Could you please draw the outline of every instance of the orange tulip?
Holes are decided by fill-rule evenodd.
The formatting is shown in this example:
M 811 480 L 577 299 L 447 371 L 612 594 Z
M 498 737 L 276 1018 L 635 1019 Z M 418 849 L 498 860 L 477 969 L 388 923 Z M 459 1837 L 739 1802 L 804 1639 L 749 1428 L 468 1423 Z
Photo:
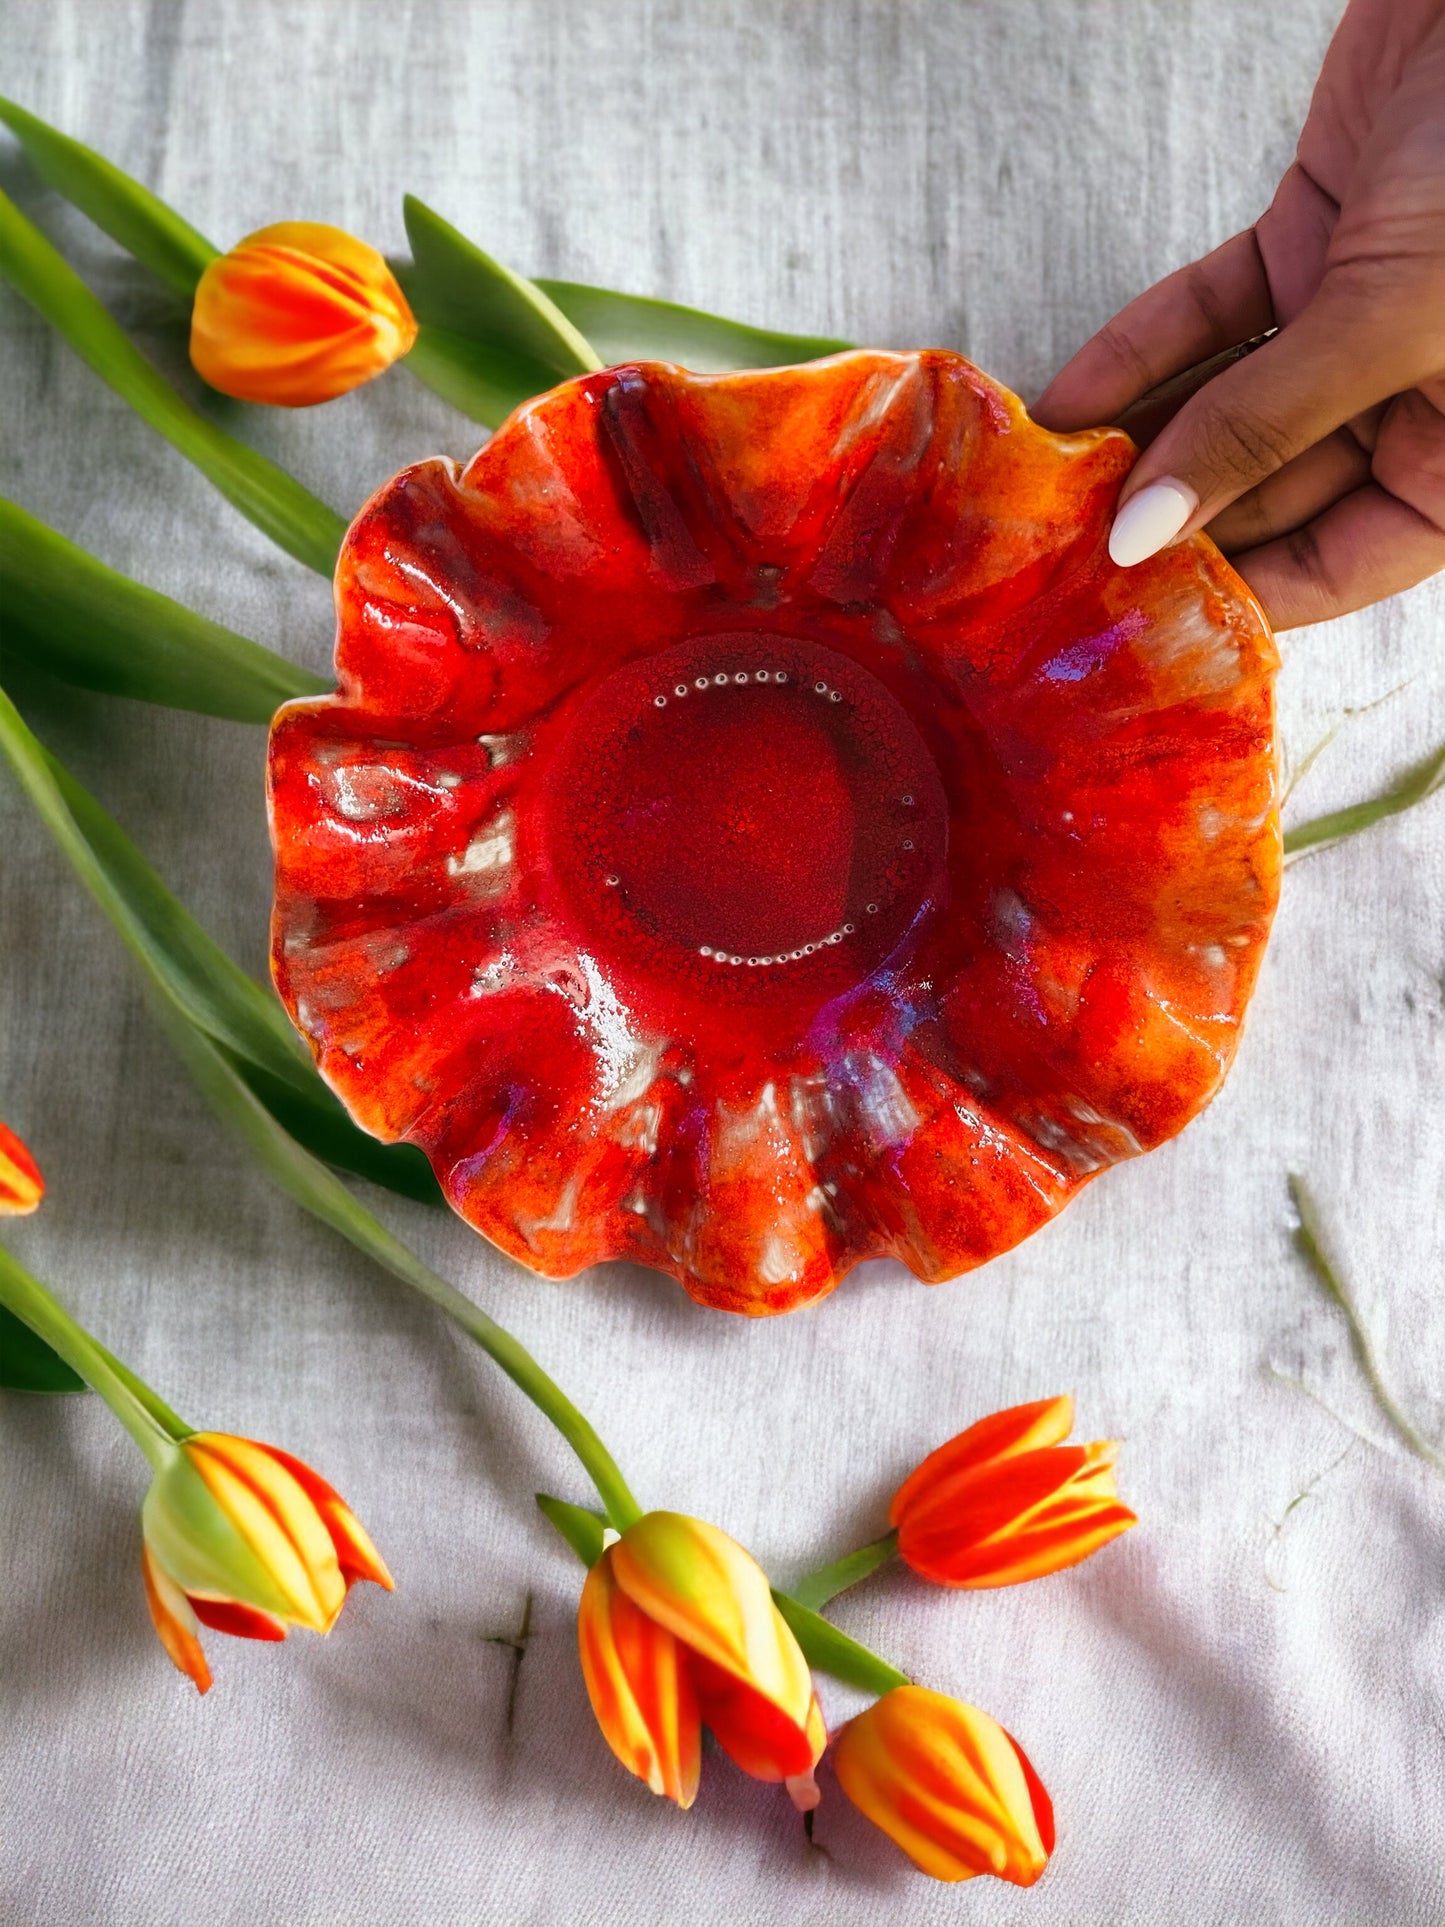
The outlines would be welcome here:
M 45 1185 L 41 1172 L 23 1141 L 6 1124 L 0 1123 L 0 1216 L 24 1215 L 35 1211 L 44 1195 Z
M 1061 1397 L 1000 1411 L 969 1428 L 927 1457 L 896 1492 L 889 1513 L 902 1559 L 924 1578 L 950 1587 L 981 1588 L 1018 1583 L 1076 1564 L 1137 1522 L 1135 1514 L 1118 1500 L 1114 1482 L 1115 1441 L 1062 1445 L 1073 1423 L 1072 1399 Z
M 336 227 L 310 222 L 283 222 L 257 231 L 208 265 L 197 286 L 192 315 L 190 353 L 194 367 L 212 387 L 239 399 L 295 408 L 331 400 L 375 377 L 410 349 L 418 328 L 405 297 L 380 252 Z
M 366 1532 L 333 1489 L 304 1464 L 278 1449 L 222 1433 L 194 1433 L 179 1443 L 154 1480 L 143 1509 L 143 1570 L 150 1612 L 166 1652 L 203 1694 L 212 1683 L 197 1625 L 252 1639 L 281 1640 L 292 1623 L 325 1633 L 333 1626 L 352 1583 L 365 1578 L 391 1590 L 394 1583 Z
M 785 1783 L 795 1804 L 806 1811 L 818 1803 L 813 1770 L 827 1740 L 804 1655 L 772 1600 L 766 1576 L 742 1547 L 712 1525 L 675 1513 L 651 1512 L 634 1523 L 590 1569 L 579 1606 L 579 1651 L 589 1698 L 608 1745 L 626 1768 L 684 1809 L 692 1804 L 699 1783 L 701 1726 L 707 1724 L 730 1757 L 755 1779 Z
M 1051 1803 L 1031 1764 L 1011 1736 L 988 1715 L 944 1695 L 911 1684 L 896 1687 L 843 1727 L 834 1740 L 833 1761 L 838 1780 L 848 1798 L 928 1875 L 950 1883 L 986 1873 L 1021 1886 L 1033 1885 L 1043 1870 L 1055 1843 Z

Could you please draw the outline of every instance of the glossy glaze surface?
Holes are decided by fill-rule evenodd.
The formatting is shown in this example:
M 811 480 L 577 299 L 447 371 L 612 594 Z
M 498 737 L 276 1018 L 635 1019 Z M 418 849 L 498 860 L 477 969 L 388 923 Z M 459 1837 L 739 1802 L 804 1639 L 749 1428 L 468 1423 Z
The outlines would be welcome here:
M 1211 1098 L 1228 1068 L 1276 902 L 1279 862 L 1271 699 L 1277 653 L 1257 606 L 1210 543 L 1197 537 L 1128 572 L 1109 564 L 1104 537 L 1133 446 L 1113 430 L 1057 438 L 959 356 L 856 352 L 802 368 L 706 378 L 652 363 L 578 378 L 520 409 L 461 473 L 441 459 L 414 465 L 381 489 L 354 522 L 337 572 L 339 694 L 287 706 L 273 725 L 269 776 L 277 869 L 273 961 L 277 987 L 328 1079 L 365 1128 L 424 1148 L 457 1210 L 514 1257 L 551 1276 L 620 1256 L 666 1269 L 703 1303 L 763 1315 L 816 1299 L 862 1258 L 893 1254 L 930 1282 L 975 1266 L 1027 1236 L 1101 1168 L 1170 1137 Z

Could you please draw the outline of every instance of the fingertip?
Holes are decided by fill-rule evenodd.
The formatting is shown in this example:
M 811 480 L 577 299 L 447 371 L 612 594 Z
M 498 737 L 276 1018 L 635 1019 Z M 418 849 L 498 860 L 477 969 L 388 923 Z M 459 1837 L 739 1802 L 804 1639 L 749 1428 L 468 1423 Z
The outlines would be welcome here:
M 1186 484 L 1172 478 L 1163 478 L 1138 489 L 1117 511 L 1108 540 L 1108 554 L 1117 567 L 1133 567 L 1153 556 L 1179 536 L 1199 506 L 1197 493 Z

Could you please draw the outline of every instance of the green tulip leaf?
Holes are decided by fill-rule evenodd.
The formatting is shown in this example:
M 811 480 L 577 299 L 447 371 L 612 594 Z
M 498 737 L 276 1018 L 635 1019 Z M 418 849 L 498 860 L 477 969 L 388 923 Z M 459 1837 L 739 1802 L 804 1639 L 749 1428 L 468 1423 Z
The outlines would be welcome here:
M 460 413 L 488 428 L 498 427 L 519 403 L 555 384 L 556 378 L 546 379 L 534 365 L 522 365 L 516 358 L 454 333 L 421 322 L 415 342 L 402 363 L 420 381 Z
M 314 1072 L 304 1088 L 248 1059 L 227 1052 L 228 1059 L 246 1085 L 279 1125 L 317 1158 L 414 1201 L 433 1206 L 444 1204 L 443 1194 L 426 1156 L 414 1146 L 376 1141 L 354 1124 L 337 1098 Z
M 398 275 L 419 324 L 419 337 L 405 360 L 411 371 L 457 408 L 493 428 L 520 403 L 575 374 L 599 369 L 603 364 L 592 346 L 539 287 L 498 263 L 420 201 L 408 195 L 403 206 L 413 262 L 397 264 Z
M 113 570 L 5 498 L 0 498 L 0 604 L 4 610 L 0 663 L 15 659 L 76 686 L 238 721 L 266 724 L 282 701 L 326 692 L 330 685 L 260 645 Z
M 246 975 L 174 898 L 114 820 L 41 746 L 0 690 L 0 750 L 74 871 L 103 909 L 159 996 L 186 1022 L 208 1037 L 238 1078 L 284 1118 L 286 1128 L 328 1160 L 411 1198 L 439 1203 L 441 1194 L 425 1157 L 411 1146 L 384 1146 L 360 1131 L 319 1077 L 274 996 Z
M 35 1393 L 69 1393 L 86 1390 L 85 1381 L 24 1323 L 0 1304 L 0 1388 Z
M 135 346 L 110 313 L 34 225 L 0 193 L 0 272 L 136 412 L 200 469 L 234 506 L 289 554 L 328 577 L 332 574 L 346 524 L 341 517 L 268 459 L 216 426 L 189 406 Z
M 1407 768 L 1386 790 L 1376 796 L 1286 829 L 1282 845 L 1287 856 L 1297 856 L 1313 849 L 1322 848 L 1369 829 L 1385 819 L 1408 810 L 1445 787 L 1445 743 Z
M 600 1558 L 604 1549 L 604 1537 L 607 1521 L 599 1512 L 539 1492 L 534 1498 L 538 1508 L 583 1562 L 590 1567 Z
M 0 121 L 17 137 L 40 177 L 189 302 L 201 274 L 218 252 L 208 241 L 152 193 L 87 146 L 67 136 L 10 101 L 0 98 Z
M 544 279 L 535 284 L 584 333 L 607 365 L 638 359 L 673 361 L 695 372 L 719 372 L 790 365 L 845 351 L 854 345 L 841 339 L 796 335 L 767 330 L 673 303 L 565 281 Z
M 772 1595 L 777 1608 L 795 1636 L 809 1665 L 866 1691 L 881 1694 L 907 1682 L 907 1676 L 800 1601 L 775 1589 Z

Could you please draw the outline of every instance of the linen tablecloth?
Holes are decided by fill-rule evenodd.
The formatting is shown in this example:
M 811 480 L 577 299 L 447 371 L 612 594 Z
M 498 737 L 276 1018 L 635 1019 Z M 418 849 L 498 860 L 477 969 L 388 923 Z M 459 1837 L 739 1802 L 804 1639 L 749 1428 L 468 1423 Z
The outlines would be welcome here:
M 27 1263 L 194 1421 L 284 1443 L 336 1480 L 396 1571 L 396 1596 L 360 1588 L 331 1639 L 268 1648 L 212 1638 L 216 1688 L 204 1703 L 164 1660 L 146 1618 L 136 1557 L 144 1467 L 98 1400 L 0 1398 L 0 1919 L 9 1927 L 315 1927 L 331 1923 L 1026 1923 L 1422 1923 L 1445 1919 L 1445 1483 L 1402 1449 L 1369 1396 L 1344 1323 L 1290 1246 L 1286 1172 L 1305 1173 L 1401 1402 L 1432 1437 L 1445 1423 L 1445 797 L 1289 870 L 1271 953 L 1227 1090 L 1176 1143 L 1101 1178 L 1052 1226 L 982 1272 L 932 1291 L 877 1263 L 813 1310 L 759 1325 L 700 1310 L 662 1277 L 618 1266 L 562 1284 L 533 1280 L 449 1217 L 371 1194 L 390 1223 L 520 1334 L 594 1418 L 645 1500 L 706 1515 L 747 1543 L 782 1581 L 880 1529 L 887 1493 L 926 1450 L 991 1408 L 1073 1388 L 1082 1436 L 1124 1439 L 1119 1480 L 1142 1525 L 1085 1567 L 1031 1587 L 953 1596 L 885 1575 L 838 1605 L 839 1621 L 931 1684 L 990 1709 L 1029 1748 L 1058 1805 L 1059 1848 L 1036 1890 L 930 1884 L 851 1809 L 829 1776 L 811 1847 L 786 1800 L 711 1756 L 696 1810 L 682 1815 L 622 1775 L 591 1722 L 574 1652 L 578 1568 L 531 1506 L 535 1488 L 589 1496 L 563 1446 L 478 1352 L 276 1192 L 202 1103 L 154 1024 L 117 942 L 6 778 L 0 781 L 1 1113 L 27 1135 L 51 1182 L 43 1212 L 5 1234 Z M 398 252 L 408 189 L 518 269 L 662 295 L 771 325 L 896 346 L 952 345 L 1027 395 L 1127 297 L 1254 218 L 1287 164 L 1332 23 L 1333 1 L 1070 0 L 675 1 L 5 0 L 4 91 L 144 179 L 220 245 L 279 218 L 329 219 Z M 112 564 L 320 670 L 330 657 L 328 588 L 266 543 L 1 286 L 3 491 Z M 248 967 L 263 973 L 268 879 L 260 731 L 56 690 L 26 698 L 31 723 L 124 823 L 185 902 Z M 1445 582 L 1283 642 L 1282 737 L 1293 764 L 1341 724 L 1288 807 L 1296 818 L 1369 794 L 1445 734 Z M 332 408 L 243 417 L 244 432 L 345 512 L 404 461 L 472 452 L 481 434 L 401 370 Z M 166 366 L 179 374 L 163 300 L 145 273 L 44 189 L 5 138 L 0 177 Z M 834 1718 L 857 1701 L 824 1685 Z

